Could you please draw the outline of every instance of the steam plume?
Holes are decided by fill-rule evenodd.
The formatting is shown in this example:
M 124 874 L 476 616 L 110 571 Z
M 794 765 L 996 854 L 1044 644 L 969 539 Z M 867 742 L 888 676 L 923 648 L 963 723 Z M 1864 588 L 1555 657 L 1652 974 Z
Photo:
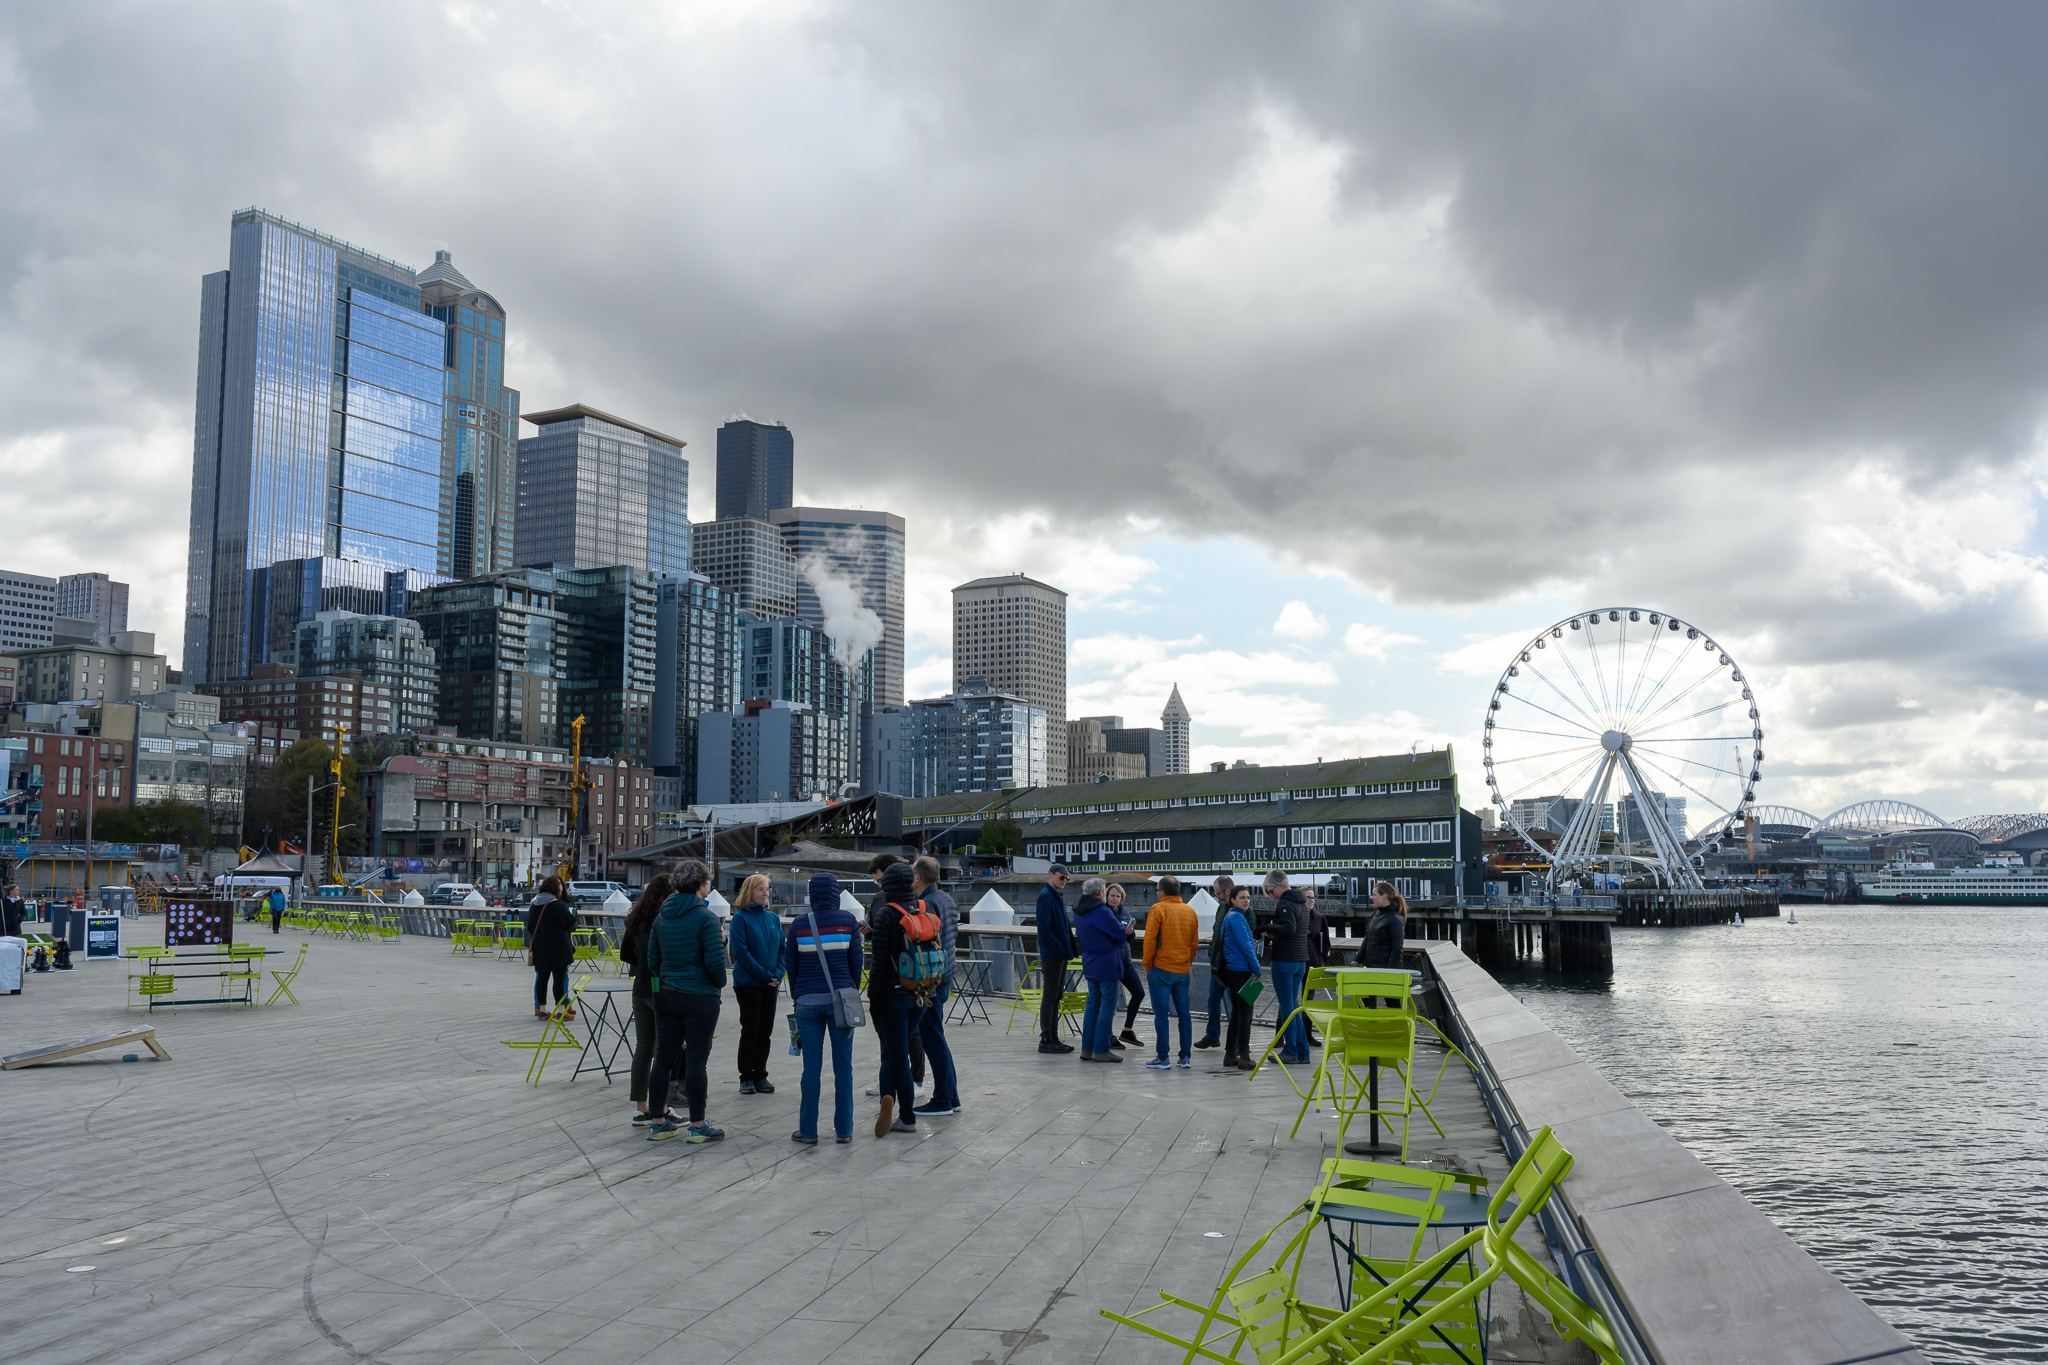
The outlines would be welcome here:
M 884 626 L 877 613 L 862 603 L 858 587 L 824 554 L 813 552 L 799 560 L 799 572 L 816 593 L 824 618 L 824 630 L 833 639 L 835 657 L 850 671 L 857 669 L 861 656 L 881 642 Z

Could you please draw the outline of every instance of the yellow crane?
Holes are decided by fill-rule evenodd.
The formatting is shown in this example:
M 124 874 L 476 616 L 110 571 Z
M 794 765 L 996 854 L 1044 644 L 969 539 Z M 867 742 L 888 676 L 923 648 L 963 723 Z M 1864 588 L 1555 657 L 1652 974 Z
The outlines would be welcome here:
M 339 837 L 343 790 L 342 776 L 345 738 L 348 726 L 343 722 L 338 728 L 335 746 L 335 755 L 329 764 L 334 793 L 331 847 L 328 880 L 330 884 L 339 884 L 343 882 L 339 849 Z
M 590 785 L 581 766 L 581 732 L 586 722 L 585 717 L 580 714 L 572 722 L 572 774 L 570 782 L 571 807 L 565 858 L 558 866 L 557 874 L 565 883 L 576 878 L 580 869 L 580 819 L 581 795 Z

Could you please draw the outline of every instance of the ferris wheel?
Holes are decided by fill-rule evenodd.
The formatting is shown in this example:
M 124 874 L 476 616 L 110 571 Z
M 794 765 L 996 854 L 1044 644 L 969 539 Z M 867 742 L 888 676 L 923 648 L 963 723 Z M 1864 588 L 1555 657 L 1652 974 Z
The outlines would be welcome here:
M 1724 648 L 1694 624 L 1640 607 L 1581 612 L 1538 633 L 1511 660 L 1490 696 L 1482 748 L 1487 782 L 1503 823 L 1551 865 L 1551 882 L 1567 874 L 1619 863 L 1656 874 L 1671 889 L 1704 889 L 1684 843 L 1686 834 L 1737 815 L 1753 801 L 1763 759 L 1760 715 L 1745 675 Z M 1556 837 L 1552 848 L 1538 841 L 1540 831 Z

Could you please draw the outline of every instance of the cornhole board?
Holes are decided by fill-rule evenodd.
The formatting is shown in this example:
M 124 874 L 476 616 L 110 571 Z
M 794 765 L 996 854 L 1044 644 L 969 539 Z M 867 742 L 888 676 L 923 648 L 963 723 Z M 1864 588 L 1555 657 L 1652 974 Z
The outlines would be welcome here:
M 0 1057 L 0 1069 L 11 1070 L 57 1062 L 103 1049 L 141 1043 L 159 1060 L 170 1060 L 170 1054 L 158 1041 L 153 1027 L 141 1026 L 109 1034 Z

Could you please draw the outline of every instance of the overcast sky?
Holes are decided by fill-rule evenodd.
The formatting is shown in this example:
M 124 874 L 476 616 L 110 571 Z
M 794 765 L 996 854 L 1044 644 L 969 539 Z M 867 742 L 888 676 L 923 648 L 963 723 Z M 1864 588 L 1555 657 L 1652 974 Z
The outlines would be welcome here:
M 182 613 L 199 276 L 225 266 L 230 212 L 252 203 L 419 266 L 441 247 L 511 314 L 508 377 L 532 410 L 580 400 L 686 437 L 706 517 L 715 426 L 741 411 L 795 429 L 801 501 L 886 507 L 910 518 L 913 692 L 947 684 L 946 587 L 976 573 L 1022 568 L 1074 592 L 1074 709 L 1149 723 L 1176 680 L 1197 717 L 1197 757 L 1275 761 L 1453 743 L 1472 782 L 1484 700 L 1518 641 L 1579 608 L 1623 604 L 1677 612 L 1715 632 L 1755 681 L 1768 739 L 1763 799 L 1824 811 L 1865 795 L 1912 797 L 1951 817 L 2048 802 L 2048 578 L 2038 526 L 2048 345 L 2048 179 L 2042 173 L 2048 11 L 2024 5 L 1203 5 L 347 5 L 13 5 L 0 10 L 0 460 L 9 499 L 4 566 L 51 574 L 102 568 L 135 584 L 133 618 L 176 654 Z

